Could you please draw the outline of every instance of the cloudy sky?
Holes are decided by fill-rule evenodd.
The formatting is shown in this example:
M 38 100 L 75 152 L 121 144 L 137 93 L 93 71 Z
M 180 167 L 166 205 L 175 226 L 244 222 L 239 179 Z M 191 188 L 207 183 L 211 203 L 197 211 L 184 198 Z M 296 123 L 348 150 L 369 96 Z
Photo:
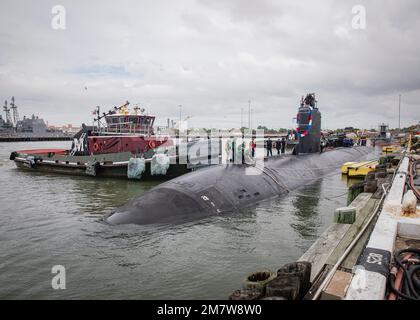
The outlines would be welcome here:
M 420 45 L 418 33 L 420 29 L 420 0 L 388 1 L 384 0 L 358 1 L 203 0 L 73 1 L 39 1 L 1 0 L 0 5 L 0 99 L 5 100 L 14 95 L 21 115 L 36 113 L 53 125 L 91 123 L 91 111 L 98 105 L 106 109 L 127 101 L 138 103 L 158 117 L 158 124 L 164 125 L 168 116 L 177 120 L 181 103 L 183 116 L 191 115 L 190 126 L 228 128 L 241 125 L 241 107 L 244 111 L 244 123 L 248 122 L 247 116 L 248 100 L 251 100 L 254 126 L 260 124 L 275 128 L 291 126 L 301 96 L 308 92 L 316 92 L 323 117 L 323 128 L 350 126 L 372 128 L 382 121 L 398 127 L 398 94 L 402 93 L 402 126 L 420 121 Z M 52 29 L 52 7 L 62 4 L 66 10 L 66 30 Z M 366 8 L 366 29 L 354 29 L 352 7 L 360 3 Z

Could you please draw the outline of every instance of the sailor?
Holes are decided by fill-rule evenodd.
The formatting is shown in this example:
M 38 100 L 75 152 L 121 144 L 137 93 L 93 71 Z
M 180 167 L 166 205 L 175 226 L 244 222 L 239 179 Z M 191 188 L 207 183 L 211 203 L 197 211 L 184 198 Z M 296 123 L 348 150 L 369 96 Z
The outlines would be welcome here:
M 227 156 L 227 160 L 226 158 L 227 163 L 232 162 L 233 157 L 232 155 L 233 151 L 232 153 L 233 138 L 228 138 L 225 145 L 225 151 Z
M 320 152 L 321 154 L 324 150 L 326 146 L 326 140 L 322 134 L 320 144 Z
M 284 136 L 281 141 L 281 153 L 283 154 L 285 153 L 286 139 Z
M 275 144 L 276 149 L 277 151 L 277 155 L 280 155 L 280 151 L 282 147 L 282 143 L 280 139 L 281 138 L 278 138 Z
M 230 162 L 234 163 L 235 159 L 235 153 L 236 143 L 236 139 L 234 138 L 232 138 L 231 143 L 231 157 Z
M 256 145 L 255 140 L 256 139 L 252 138 L 251 143 L 251 154 L 252 160 L 255 156 L 255 151 Z
M 244 164 L 245 164 L 245 141 L 243 140 L 241 144 L 241 163 Z
M 267 154 L 267 158 L 270 154 L 272 157 L 272 142 L 271 138 L 267 138 L 269 139 L 266 141 Z

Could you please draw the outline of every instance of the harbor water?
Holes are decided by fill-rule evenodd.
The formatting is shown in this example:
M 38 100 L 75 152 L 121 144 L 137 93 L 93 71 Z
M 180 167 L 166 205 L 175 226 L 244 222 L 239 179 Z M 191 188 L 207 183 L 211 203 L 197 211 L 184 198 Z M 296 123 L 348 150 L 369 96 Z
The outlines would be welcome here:
M 47 147 L 70 147 L 67 142 L 38 142 L 0 143 L 0 299 L 226 299 L 231 292 L 240 287 L 243 279 L 247 274 L 262 268 L 277 269 L 285 263 L 294 261 L 302 255 L 325 229 L 332 223 L 334 209 L 346 204 L 347 180 L 343 179 L 338 168 L 327 176 L 283 197 L 261 203 L 256 206 L 242 211 L 177 225 L 142 226 L 132 225 L 110 226 L 104 222 L 103 217 L 132 197 L 142 193 L 154 186 L 157 182 L 146 182 L 66 176 L 18 170 L 9 158 L 10 152 L 14 150 Z M 51 270 L 54 265 L 63 265 L 66 271 L 66 290 L 54 290 L 50 284 L 53 277 Z

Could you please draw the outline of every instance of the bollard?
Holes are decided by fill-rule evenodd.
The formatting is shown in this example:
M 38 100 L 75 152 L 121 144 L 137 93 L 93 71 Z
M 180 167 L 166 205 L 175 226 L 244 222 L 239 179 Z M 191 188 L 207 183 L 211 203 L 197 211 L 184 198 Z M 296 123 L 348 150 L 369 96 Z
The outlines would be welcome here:
M 404 195 L 403 197 L 402 204 L 402 214 L 405 215 L 415 214 L 416 213 L 417 199 L 412 190 L 408 190 Z

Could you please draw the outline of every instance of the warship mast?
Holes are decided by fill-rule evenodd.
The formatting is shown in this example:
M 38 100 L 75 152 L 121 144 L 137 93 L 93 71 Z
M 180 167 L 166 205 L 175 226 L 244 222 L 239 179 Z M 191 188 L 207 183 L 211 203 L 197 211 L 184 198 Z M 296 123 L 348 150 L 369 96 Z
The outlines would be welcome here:
M 17 109 L 17 104 L 16 106 L 14 96 L 12 96 L 10 106 L 11 106 L 9 110 L 12 110 L 13 114 L 13 125 L 16 127 L 19 120 L 18 110 Z M 10 114 L 9 117 L 10 119 Z

